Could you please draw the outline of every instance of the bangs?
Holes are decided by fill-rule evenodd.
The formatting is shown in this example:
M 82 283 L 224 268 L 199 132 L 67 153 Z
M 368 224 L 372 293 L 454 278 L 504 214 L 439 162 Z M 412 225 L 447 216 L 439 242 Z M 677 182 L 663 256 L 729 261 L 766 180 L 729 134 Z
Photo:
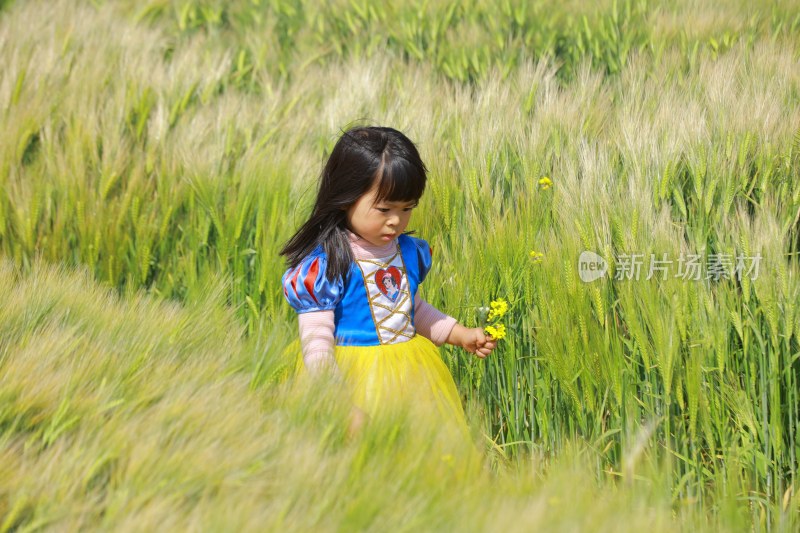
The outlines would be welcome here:
M 391 157 L 384 152 L 384 160 L 376 173 L 377 187 L 376 202 L 386 201 L 393 202 L 417 202 L 423 194 L 425 187 L 427 170 L 424 166 L 418 167 L 401 157 Z

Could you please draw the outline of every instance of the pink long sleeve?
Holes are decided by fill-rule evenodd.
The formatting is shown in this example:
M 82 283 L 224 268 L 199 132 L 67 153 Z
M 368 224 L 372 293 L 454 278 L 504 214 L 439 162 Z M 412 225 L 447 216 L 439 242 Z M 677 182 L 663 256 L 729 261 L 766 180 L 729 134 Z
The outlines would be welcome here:
M 333 355 L 334 337 L 334 311 L 319 311 L 299 314 L 298 318 L 303 357 L 305 364 L 310 370 L 320 366 L 335 365 L 335 359 Z M 418 333 L 429 339 L 437 346 L 444 344 L 454 326 L 457 322 L 455 318 L 448 316 L 426 302 L 416 295 L 414 303 L 415 307 L 415 328 Z
M 445 343 L 450 333 L 457 322 L 455 318 L 449 316 L 443 313 L 420 298 L 419 294 L 417 294 L 414 301 L 415 311 L 414 316 L 415 328 L 417 333 L 431 340 L 435 345 L 440 346 Z
M 304 362 L 308 371 L 315 372 L 321 368 L 329 366 L 337 370 L 336 363 L 333 353 L 334 339 L 334 310 L 303 313 L 298 315 L 299 329 Z

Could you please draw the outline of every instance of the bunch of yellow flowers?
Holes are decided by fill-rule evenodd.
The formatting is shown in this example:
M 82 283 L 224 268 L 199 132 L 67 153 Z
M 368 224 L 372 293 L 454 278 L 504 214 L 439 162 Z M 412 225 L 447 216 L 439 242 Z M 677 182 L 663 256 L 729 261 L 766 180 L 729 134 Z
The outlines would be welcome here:
M 500 299 L 492 301 L 490 304 L 490 310 L 488 315 L 487 320 L 490 321 L 500 318 L 505 315 L 508 310 L 508 302 L 504 299 L 500 298 Z
M 551 187 L 553 183 L 551 179 L 547 176 L 543 176 L 545 177 L 540 178 L 538 182 L 542 189 L 546 190 Z
M 486 326 L 484 331 L 488 334 L 493 338 L 497 340 L 503 339 L 506 335 L 506 329 L 504 324 L 498 323 L 500 324 Z
M 490 308 L 487 320 L 494 323 L 485 326 L 484 331 L 498 341 L 506 336 L 506 329 L 504 324 L 498 322 L 498 320 L 506 314 L 509 308 L 507 301 L 502 298 L 494 300 L 490 303 Z

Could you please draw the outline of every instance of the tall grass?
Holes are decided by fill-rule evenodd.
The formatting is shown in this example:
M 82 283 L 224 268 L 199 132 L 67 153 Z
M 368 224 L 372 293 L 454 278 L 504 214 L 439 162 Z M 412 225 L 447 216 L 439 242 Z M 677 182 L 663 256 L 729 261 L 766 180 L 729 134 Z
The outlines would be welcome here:
M 210 326 L 242 330 L 255 343 L 292 336 L 293 319 L 278 287 L 283 266 L 276 252 L 308 213 L 316 176 L 340 129 L 357 120 L 394 125 L 417 141 L 432 176 L 413 225 L 433 245 L 436 263 L 422 296 L 469 325 L 477 325 L 478 308 L 499 295 L 512 301 L 509 336 L 485 363 L 448 348 L 443 353 L 482 432 L 508 458 L 560 455 L 578 439 L 593 448 L 594 476 L 635 484 L 650 479 L 675 508 L 697 505 L 718 515 L 791 530 L 797 523 L 798 402 L 800 202 L 800 77 L 796 31 L 800 22 L 798 3 L 612 2 L 594 6 L 475 2 L 388 5 L 348 3 L 159 1 L 107 4 L 14 2 L 0 11 L 0 250 L 18 269 L 30 270 L 36 259 L 86 267 L 93 278 L 120 292 L 147 292 L 190 306 L 205 301 L 209 285 L 224 281 L 221 297 L 238 321 L 209 317 Z M 616 273 L 618 254 L 737 254 L 762 256 L 758 279 L 686 281 L 679 279 L 580 282 L 576 260 L 583 249 L 598 252 Z M 264 387 L 281 368 L 272 359 L 239 370 Z M 555 184 L 545 191 L 537 181 L 546 174 Z M 541 263 L 531 261 L 530 250 L 545 253 Z
M 734 515 L 705 516 L 693 506 L 683 506 L 675 517 L 657 471 L 632 454 L 632 459 L 653 474 L 652 484 L 634 482 L 630 489 L 598 476 L 595 451 L 578 445 L 563 450 L 558 461 L 536 455 L 516 464 L 490 464 L 469 451 L 469 443 L 450 443 L 448 448 L 431 448 L 437 430 L 416 419 L 373 420 L 358 437 L 349 440 L 345 434 L 348 406 L 340 392 L 323 382 L 280 387 L 272 376 L 281 346 L 269 339 L 241 339 L 241 324 L 224 304 L 224 285 L 216 284 L 202 300 L 184 307 L 140 295 L 122 298 L 94 282 L 87 271 L 71 272 L 37 263 L 23 276 L 4 260 L 0 265 L 0 361 L 3 379 L 0 395 L 0 525 L 3 531 L 112 529 L 117 530 L 189 529 L 258 530 L 418 530 L 575 529 L 672 531 L 678 524 L 691 528 L 729 524 Z M 263 364 L 267 378 L 254 382 L 254 369 Z

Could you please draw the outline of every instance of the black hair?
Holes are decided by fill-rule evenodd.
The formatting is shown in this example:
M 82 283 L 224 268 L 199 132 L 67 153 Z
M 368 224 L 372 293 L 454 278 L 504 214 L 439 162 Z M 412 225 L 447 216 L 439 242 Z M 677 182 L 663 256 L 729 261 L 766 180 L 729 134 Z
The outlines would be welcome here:
M 427 176 L 427 170 L 413 142 L 402 133 L 390 127 L 356 127 L 344 132 L 336 143 L 322 171 L 317 197 L 310 217 L 287 242 L 279 253 L 286 257 L 289 269 L 295 267 L 321 243 L 328 260 L 326 275 L 329 281 L 346 278 L 353 257 L 346 231 L 347 210 L 377 182 L 376 202 L 417 202 L 424 192 Z

